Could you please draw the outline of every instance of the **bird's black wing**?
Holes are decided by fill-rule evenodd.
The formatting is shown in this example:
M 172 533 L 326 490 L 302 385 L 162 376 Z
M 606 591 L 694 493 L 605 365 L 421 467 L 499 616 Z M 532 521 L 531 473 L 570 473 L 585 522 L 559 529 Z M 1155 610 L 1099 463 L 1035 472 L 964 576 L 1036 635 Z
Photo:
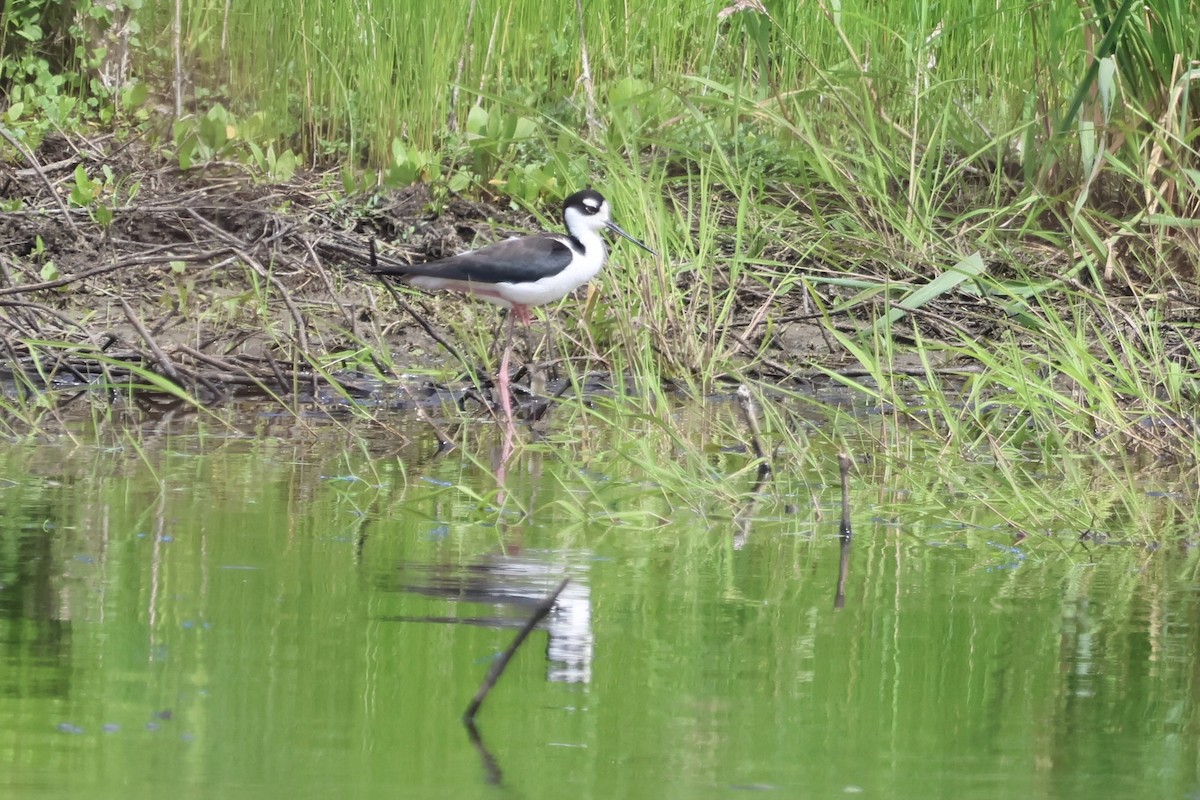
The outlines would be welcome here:
M 531 282 L 560 273 L 570 263 L 574 253 L 568 245 L 551 236 L 534 236 L 502 241 L 475 251 L 437 261 L 407 266 L 376 266 L 368 271 L 378 274 L 406 277 L 427 276 L 460 281 L 469 281 L 478 283 Z

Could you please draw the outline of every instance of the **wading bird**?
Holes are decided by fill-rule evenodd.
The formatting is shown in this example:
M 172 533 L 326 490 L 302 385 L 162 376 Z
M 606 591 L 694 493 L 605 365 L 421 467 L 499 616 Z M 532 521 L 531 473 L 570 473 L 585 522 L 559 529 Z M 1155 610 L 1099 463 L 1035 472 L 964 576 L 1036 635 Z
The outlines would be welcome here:
M 502 407 L 511 427 L 513 417 L 509 389 L 509 365 L 514 318 L 530 325 L 530 307 L 559 300 L 594 277 L 604 265 L 607 253 L 600 231 L 606 228 L 654 255 L 658 255 L 642 242 L 628 234 L 612 221 L 610 205 L 600 193 L 587 188 L 565 198 L 562 217 L 567 234 L 544 233 L 513 238 L 445 259 L 414 265 L 384 266 L 373 263 L 367 270 L 374 274 L 402 279 L 414 286 L 430 291 L 444 290 L 466 293 L 508 309 L 507 332 L 498 381 Z

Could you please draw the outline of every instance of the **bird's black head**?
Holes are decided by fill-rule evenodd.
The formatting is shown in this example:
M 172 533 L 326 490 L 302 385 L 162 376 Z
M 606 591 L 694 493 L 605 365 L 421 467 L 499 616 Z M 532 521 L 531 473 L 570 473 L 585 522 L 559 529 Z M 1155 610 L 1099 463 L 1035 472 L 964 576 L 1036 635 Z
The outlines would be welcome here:
M 630 241 L 650 253 L 656 255 L 653 250 L 621 229 L 611 218 L 611 209 L 604 197 L 594 190 L 586 189 L 569 196 L 564 202 L 563 213 L 564 223 L 570 235 L 578 240 L 580 236 L 597 232 L 605 228 Z
M 606 206 L 605 198 L 598 192 L 589 188 L 577 192 L 566 198 L 563 205 L 564 221 L 568 209 L 574 209 L 585 216 L 593 216 L 600 213 Z

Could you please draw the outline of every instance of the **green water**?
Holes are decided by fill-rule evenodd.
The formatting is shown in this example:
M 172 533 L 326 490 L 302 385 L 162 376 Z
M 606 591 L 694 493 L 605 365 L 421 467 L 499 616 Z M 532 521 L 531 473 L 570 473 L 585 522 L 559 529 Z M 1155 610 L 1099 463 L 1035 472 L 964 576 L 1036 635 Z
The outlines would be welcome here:
M 918 511 L 876 519 L 883 495 L 906 490 L 895 476 L 865 474 L 856 484 L 844 608 L 833 607 L 840 560 L 836 485 L 780 475 L 769 500 L 735 525 L 736 509 L 677 501 L 650 481 L 601 459 L 559 458 L 547 445 L 520 450 L 505 469 L 505 493 L 497 495 L 494 454 L 485 444 L 437 456 L 420 434 L 250 415 L 237 430 L 192 421 L 146 424 L 134 434 L 38 436 L 0 446 L 0 798 L 353 798 L 591 797 L 600 798 L 832 797 L 937 798 L 1200 798 L 1200 722 L 1195 701 L 1200 590 L 1195 547 L 1091 547 L 1053 539 L 1012 546 L 1012 537 L 977 513 L 972 525 Z M 517 655 L 479 715 L 480 742 L 472 742 L 459 716 L 528 607 L 567 573 L 574 578 L 563 606 Z M 603 432 L 589 431 L 584 444 L 602 444 Z

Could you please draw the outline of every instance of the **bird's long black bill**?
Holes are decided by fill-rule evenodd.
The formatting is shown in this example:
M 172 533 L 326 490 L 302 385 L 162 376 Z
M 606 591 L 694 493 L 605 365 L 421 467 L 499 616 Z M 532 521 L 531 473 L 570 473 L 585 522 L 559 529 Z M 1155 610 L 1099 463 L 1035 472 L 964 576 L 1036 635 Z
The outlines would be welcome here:
M 657 256 L 658 254 L 641 241 L 633 237 L 622 229 L 616 224 L 610 221 L 606 223 L 606 227 L 610 230 L 646 251 L 652 255 Z

